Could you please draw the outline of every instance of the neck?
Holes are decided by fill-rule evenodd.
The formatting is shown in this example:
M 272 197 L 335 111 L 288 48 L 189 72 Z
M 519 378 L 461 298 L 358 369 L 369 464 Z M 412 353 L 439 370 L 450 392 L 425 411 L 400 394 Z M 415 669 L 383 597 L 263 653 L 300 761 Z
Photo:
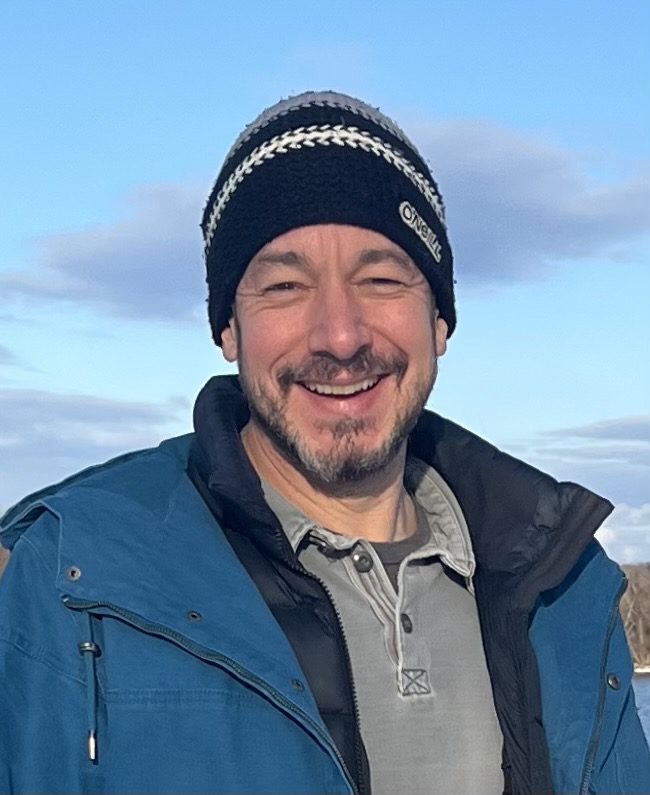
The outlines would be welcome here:
M 364 538 L 377 542 L 398 541 L 416 533 L 416 514 L 414 504 L 403 484 L 406 444 L 385 469 L 356 483 L 336 484 L 322 484 L 310 480 L 293 466 L 252 421 L 241 432 L 242 443 L 251 462 L 258 475 L 297 509 L 322 526 L 339 534 Z

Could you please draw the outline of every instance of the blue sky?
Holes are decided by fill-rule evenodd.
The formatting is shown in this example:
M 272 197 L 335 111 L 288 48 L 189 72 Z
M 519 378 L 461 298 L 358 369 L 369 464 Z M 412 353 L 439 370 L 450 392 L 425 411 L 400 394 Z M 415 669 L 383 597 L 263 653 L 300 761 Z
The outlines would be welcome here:
M 265 106 L 304 89 L 334 89 L 360 96 L 396 119 L 424 152 L 445 196 L 458 278 L 459 325 L 443 363 L 431 407 L 560 478 L 582 482 L 613 500 L 618 507 L 600 535 L 610 552 L 624 561 L 650 560 L 650 312 L 650 102 L 650 6 L 640 2 L 419 2 L 406 4 L 357 2 L 186 2 L 10 2 L 6 4 L 0 33 L 2 182 L 0 217 L 0 507 L 85 465 L 190 429 L 193 396 L 211 374 L 228 370 L 211 340 L 205 317 L 199 216 L 222 158 L 239 131 Z

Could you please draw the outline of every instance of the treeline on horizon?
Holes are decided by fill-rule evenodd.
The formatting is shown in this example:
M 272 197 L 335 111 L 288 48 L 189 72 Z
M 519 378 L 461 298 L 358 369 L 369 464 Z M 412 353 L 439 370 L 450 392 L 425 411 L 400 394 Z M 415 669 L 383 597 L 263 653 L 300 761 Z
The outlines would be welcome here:
M 621 613 L 630 645 L 634 662 L 636 668 L 645 667 L 650 667 L 650 563 L 627 565 L 622 566 L 628 579 L 628 587 L 621 601 Z
M 622 598 L 620 609 L 631 650 L 635 668 L 650 667 L 650 563 L 627 565 L 622 566 L 628 580 L 628 587 Z M 0 547 L 0 575 L 8 559 L 8 552 Z

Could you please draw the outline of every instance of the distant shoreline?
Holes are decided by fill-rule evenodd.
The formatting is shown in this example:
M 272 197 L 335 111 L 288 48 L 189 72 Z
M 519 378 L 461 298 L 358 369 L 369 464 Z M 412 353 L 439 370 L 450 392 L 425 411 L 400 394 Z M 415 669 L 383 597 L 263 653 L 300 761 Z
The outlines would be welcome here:
M 639 675 L 646 676 L 650 675 L 650 665 L 646 666 L 640 666 L 635 668 L 634 671 L 634 675 Z

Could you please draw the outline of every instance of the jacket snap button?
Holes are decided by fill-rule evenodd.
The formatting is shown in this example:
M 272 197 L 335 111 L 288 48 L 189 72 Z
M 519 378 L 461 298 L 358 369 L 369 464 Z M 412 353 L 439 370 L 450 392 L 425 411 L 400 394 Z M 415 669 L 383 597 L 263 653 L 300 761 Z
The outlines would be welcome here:
M 77 566 L 72 566 L 67 569 L 66 575 L 67 579 L 71 581 L 77 581 L 81 576 L 81 571 Z
M 403 629 L 405 633 L 411 633 L 413 629 L 413 624 L 411 619 L 406 613 L 402 613 L 400 617 L 401 624 Z
M 614 690 L 619 690 L 621 686 L 620 678 L 614 673 L 609 673 L 607 676 L 607 683 L 610 688 Z
M 202 618 L 202 616 L 200 612 L 193 610 L 189 610 L 186 615 L 189 620 L 195 622 L 199 622 Z
M 298 679 L 293 679 L 292 681 L 292 685 L 294 689 L 300 692 L 304 691 L 304 685 L 302 681 Z
M 369 572 L 373 567 L 373 563 L 372 559 L 368 553 L 364 551 L 355 551 L 352 556 L 353 563 L 357 571 L 364 573 Z

